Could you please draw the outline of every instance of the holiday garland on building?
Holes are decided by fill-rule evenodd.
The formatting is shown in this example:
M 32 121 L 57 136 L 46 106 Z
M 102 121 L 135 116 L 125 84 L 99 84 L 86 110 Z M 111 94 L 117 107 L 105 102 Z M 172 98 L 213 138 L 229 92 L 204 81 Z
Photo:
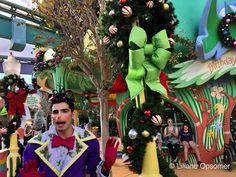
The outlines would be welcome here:
M 110 58 L 117 60 L 117 62 L 122 62 L 125 70 L 128 65 L 128 40 L 131 29 L 133 24 L 135 23 L 146 31 L 148 37 L 147 42 L 149 43 L 153 35 L 162 30 L 165 29 L 170 40 L 170 44 L 174 44 L 173 36 L 174 30 L 178 22 L 177 18 L 174 13 L 174 8 L 172 4 L 166 0 L 111 0 L 107 1 L 106 8 L 100 19 L 101 26 L 99 29 L 100 34 L 103 39 L 103 43 L 107 48 L 109 52 Z
M 236 13 L 230 13 L 226 14 L 224 18 L 223 17 L 219 25 L 219 30 L 218 28 L 219 32 L 220 39 L 222 43 L 222 45 L 223 45 L 227 47 L 234 48 L 236 48 L 236 38 L 233 36 L 232 35 L 230 31 L 231 27 L 229 26 L 234 25 L 235 25 L 236 19 Z
M 10 119 L 6 128 L 7 130 L 6 134 L 3 134 L 4 139 L 4 143 L 7 148 L 9 148 L 10 144 L 10 138 L 11 134 L 15 132 L 20 126 L 21 122 L 21 118 L 24 113 L 24 108 L 23 104 L 25 100 L 28 93 L 30 92 L 28 84 L 25 82 L 24 78 L 19 78 L 21 77 L 15 74 L 5 76 L 1 81 L 0 79 L 0 96 L 5 100 L 6 106 L 8 113 L 9 116 L 13 116 L 14 117 Z M 20 142 L 18 142 L 19 152 L 21 155 L 23 152 L 23 147 Z
M 5 76 L 1 81 L 0 79 L 0 96 L 5 100 L 6 104 L 6 107 L 8 111 L 9 103 L 9 99 L 7 98 L 9 93 L 10 92 L 14 92 L 15 90 L 15 88 L 17 88 L 22 91 L 23 91 L 25 95 L 27 95 L 29 91 L 29 87 L 27 83 L 25 82 L 24 78 L 19 78 L 21 77 L 15 74 Z M 16 111 L 18 111 L 17 109 Z

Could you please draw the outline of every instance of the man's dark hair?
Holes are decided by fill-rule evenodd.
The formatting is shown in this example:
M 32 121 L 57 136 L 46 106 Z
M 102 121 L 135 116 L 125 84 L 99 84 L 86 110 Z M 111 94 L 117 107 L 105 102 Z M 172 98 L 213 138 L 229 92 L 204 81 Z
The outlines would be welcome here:
M 58 92 L 57 91 L 53 91 L 53 93 L 50 98 L 49 101 L 51 103 L 51 107 L 55 104 L 59 103 L 63 103 L 64 102 L 68 104 L 70 109 L 71 109 L 72 113 L 74 110 L 74 98 L 67 93 L 63 90 L 62 90 Z

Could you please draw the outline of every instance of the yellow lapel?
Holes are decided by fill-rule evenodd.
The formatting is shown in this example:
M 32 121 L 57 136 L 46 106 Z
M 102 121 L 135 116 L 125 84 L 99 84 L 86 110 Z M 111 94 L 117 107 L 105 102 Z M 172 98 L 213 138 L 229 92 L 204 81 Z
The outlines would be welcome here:
M 72 159 L 62 171 L 61 174 L 61 176 L 67 171 L 69 167 L 73 165 L 76 161 L 85 151 L 88 147 L 84 142 L 82 142 L 78 135 L 79 134 L 75 134 L 76 144 L 75 146 L 77 155 Z
M 50 137 L 44 142 L 40 142 L 42 138 L 41 135 L 39 135 L 29 140 L 28 143 L 38 144 L 42 145 L 40 147 L 35 150 L 35 152 L 49 168 L 59 177 L 63 177 L 62 176 L 69 168 L 69 167 L 73 165 L 76 161 L 85 151 L 88 147 L 84 142 L 80 139 L 79 134 L 75 134 L 75 140 L 76 138 L 75 144 L 76 154 L 72 159 L 60 173 L 49 161 L 50 155 L 48 150 L 48 146 L 52 144 L 50 144 Z

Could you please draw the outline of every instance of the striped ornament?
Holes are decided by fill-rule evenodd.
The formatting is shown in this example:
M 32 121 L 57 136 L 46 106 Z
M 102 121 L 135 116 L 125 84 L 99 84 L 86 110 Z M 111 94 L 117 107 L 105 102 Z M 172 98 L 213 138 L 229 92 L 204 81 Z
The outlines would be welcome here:
M 146 2 L 146 7 L 150 9 L 153 8 L 154 4 L 155 3 L 151 0 L 150 0 Z
M 110 43 L 110 38 L 108 36 L 104 36 L 103 39 L 103 43 L 106 45 Z
M 160 126 L 162 123 L 162 119 L 160 115 L 156 115 L 152 116 L 152 119 L 151 119 L 155 126 Z
M 122 9 L 122 14 L 124 17 L 128 17 L 132 16 L 132 9 L 128 6 L 124 6 Z
M 109 28 L 109 32 L 112 34 L 113 34 L 117 33 L 118 29 L 115 25 L 111 25 Z
M 127 154 L 123 154 L 122 157 L 123 163 L 128 166 L 132 164 L 133 163 L 129 161 L 129 156 Z

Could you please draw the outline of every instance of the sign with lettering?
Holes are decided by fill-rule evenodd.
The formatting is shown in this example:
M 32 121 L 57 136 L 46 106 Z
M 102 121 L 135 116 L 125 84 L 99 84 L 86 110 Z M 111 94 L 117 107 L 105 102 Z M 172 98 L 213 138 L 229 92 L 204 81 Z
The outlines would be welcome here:
M 234 49 L 233 49 L 222 55 L 222 57 L 218 60 L 210 60 L 206 61 L 198 60 L 192 60 L 181 63 L 174 66 L 174 68 L 175 68 L 179 69 L 177 71 L 168 75 L 168 78 L 172 79 L 171 83 L 175 85 L 175 88 L 183 88 L 194 84 L 199 85 L 201 85 L 207 82 L 208 80 L 213 79 L 215 80 L 219 78 L 225 74 L 228 73 L 231 75 L 236 75 L 236 50 Z
M 26 99 L 25 103 L 28 107 L 32 109 L 36 109 L 39 108 L 41 100 L 40 96 L 36 94 L 28 94 Z

